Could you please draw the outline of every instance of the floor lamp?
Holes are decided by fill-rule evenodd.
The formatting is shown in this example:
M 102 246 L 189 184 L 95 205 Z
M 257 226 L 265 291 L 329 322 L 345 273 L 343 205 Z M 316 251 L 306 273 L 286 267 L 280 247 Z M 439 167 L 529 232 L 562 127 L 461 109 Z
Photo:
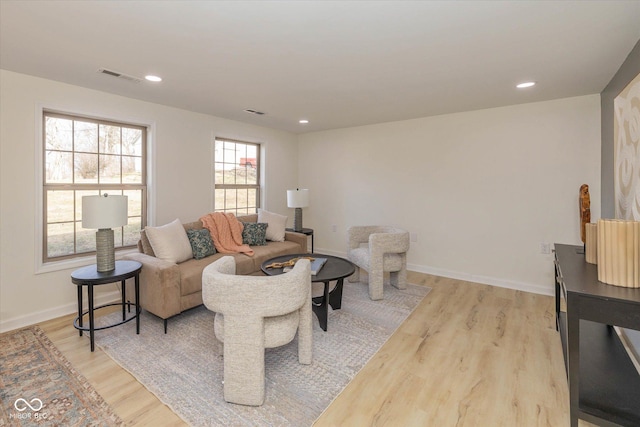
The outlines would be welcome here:
M 293 229 L 298 232 L 302 231 L 302 208 L 309 206 L 309 189 L 297 189 L 295 190 L 287 190 L 287 203 L 289 208 L 295 208 L 294 225 Z
M 98 272 L 109 272 L 115 269 L 114 233 L 112 228 L 127 225 L 128 221 L 128 196 L 103 194 L 105 195 L 87 196 L 82 197 L 82 228 L 97 229 L 96 236 L 96 263 Z

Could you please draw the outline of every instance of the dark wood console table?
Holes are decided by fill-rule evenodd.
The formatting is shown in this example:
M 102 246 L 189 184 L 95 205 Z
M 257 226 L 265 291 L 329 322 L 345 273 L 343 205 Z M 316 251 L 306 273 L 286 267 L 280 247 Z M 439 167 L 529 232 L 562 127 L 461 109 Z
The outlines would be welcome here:
M 597 281 L 597 265 L 586 263 L 582 246 L 555 244 L 555 270 L 556 316 L 557 328 L 560 332 L 568 378 L 570 399 L 570 427 L 577 427 L 579 418 L 601 426 L 640 426 L 640 376 L 613 326 L 640 330 L 640 289 L 613 286 Z M 561 302 L 564 298 L 566 305 L 566 313 L 561 310 Z

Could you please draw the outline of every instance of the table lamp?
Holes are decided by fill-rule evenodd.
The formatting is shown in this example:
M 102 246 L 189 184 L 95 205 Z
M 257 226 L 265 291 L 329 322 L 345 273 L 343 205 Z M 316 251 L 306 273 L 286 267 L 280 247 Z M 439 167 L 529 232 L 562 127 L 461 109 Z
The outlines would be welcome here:
M 98 272 L 108 272 L 115 269 L 114 234 L 112 227 L 120 227 L 128 224 L 128 197 L 121 195 L 105 195 L 87 196 L 82 197 L 82 227 L 85 228 L 97 229 L 96 236 L 96 263 Z
M 295 190 L 287 190 L 287 203 L 289 208 L 295 208 L 294 225 L 294 231 L 302 232 L 302 208 L 309 206 L 309 189 L 297 189 Z

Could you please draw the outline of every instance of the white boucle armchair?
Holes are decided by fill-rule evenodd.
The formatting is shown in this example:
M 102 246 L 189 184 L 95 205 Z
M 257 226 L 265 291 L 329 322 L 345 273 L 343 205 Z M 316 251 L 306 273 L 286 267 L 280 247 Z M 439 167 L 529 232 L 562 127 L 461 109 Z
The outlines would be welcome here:
M 347 281 L 356 282 L 360 280 L 360 269 L 366 270 L 368 274 L 369 290 L 369 295 L 372 300 L 378 300 L 383 299 L 384 272 L 389 272 L 391 284 L 399 289 L 405 289 L 407 284 L 406 255 L 410 246 L 409 233 L 403 229 L 387 226 L 353 226 L 348 229 L 348 259 L 357 266 L 355 273 Z
M 204 268 L 202 276 L 202 290 L 203 302 L 208 309 L 215 312 L 214 329 L 216 337 L 223 342 L 224 398 L 227 402 L 255 406 L 263 405 L 265 394 L 265 349 L 285 345 L 293 340 L 297 331 L 298 337 L 298 359 L 301 364 L 310 364 L 312 360 L 312 312 L 310 262 L 305 259 L 298 261 L 291 272 L 275 276 L 235 276 L 235 258 L 226 255 Z

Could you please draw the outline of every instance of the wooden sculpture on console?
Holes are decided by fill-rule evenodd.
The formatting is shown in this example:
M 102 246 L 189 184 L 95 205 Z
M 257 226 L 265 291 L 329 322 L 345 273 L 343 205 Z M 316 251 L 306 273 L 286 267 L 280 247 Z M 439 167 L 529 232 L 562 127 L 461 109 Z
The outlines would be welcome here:
M 590 202 L 589 187 L 587 184 L 583 184 L 580 188 L 579 199 L 579 205 L 581 225 L 581 239 L 584 244 L 586 242 L 585 225 L 586 224 L 590 223 L 591 219 L 590 208 Z

